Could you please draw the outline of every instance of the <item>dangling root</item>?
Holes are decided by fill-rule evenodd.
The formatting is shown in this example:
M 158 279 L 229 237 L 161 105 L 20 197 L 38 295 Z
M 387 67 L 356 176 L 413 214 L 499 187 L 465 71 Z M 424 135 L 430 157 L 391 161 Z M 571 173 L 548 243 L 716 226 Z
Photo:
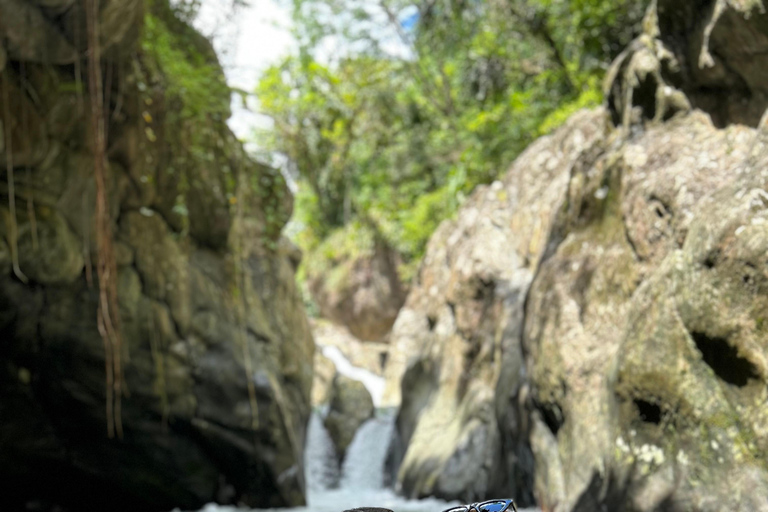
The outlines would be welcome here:
M 96 185 L 96 231 L 98 254 L 97 271 L 99 286 L 98 328 L 105 345 L 107 429 L 109 437 L 123 438 L 121 399 L 123 391 L 121 354 L 122 348 L 116 285 L 117 273 L 107 201 L 106 180 L 106 139 L 99 28 L 99 11 L 98 0 L 85 0 L 88 41 L 88 81 L 91 110 L 91 126 L 93 138 L 94 170 Z
M 238 178 L 236 197 L 236 231 L 234 252 L 235 260 L 235 273 L 238 284 L 239 298 L 238 318 L 240 326 L 239 335 L 243 357 L 244 368 L 246 375 L 246 381 L 251 413 L 251 427 L 254 432 L 258 430 L 259 426 L 258 406 L 253 375 L 251 355 L 248 344 L 246 321 L 246 316 L 249 309 L 246 290 L 248 276 L 243 261 L 243 255 L 242 238 L 243 214 L 242 207 L 245 198 L 240 197 L 243 186 L 241 178 Z
M 32 178 L 30 166 L 26 164 L 25 168 L 27 181 L 29 188 L 29 193 L 27 197 L 27 211 L 30 224 L 32 239 L 32 246 L 34 251 L 37 251 L 39 247 L 39 242 L 37 225 L 34 204 L 34 194 L 32 184 Z M 22 120 L 23 133 L 25 134 L 29 133 L 28 128 L 28 117 L 26 109 L 24 109 Z M 26 84 L 26 68 L 23 60 L 20 65 L 22 82 Z
M 18 227 L 16 215 L 15 192 L 13 160 L 12 135 L 9 98 L 10 80 L 8 74 L 8 69 L 3 74 L 3 121 L 5 137 L 5 142 L 6 164 L 8 187 L 9 216 L 10 224 L 8 227 L 8 237 L 11 253 L 13 272 L 20 281 L 26 284 L 28 280 L 21 270 L 19 265 L 18 244 Z

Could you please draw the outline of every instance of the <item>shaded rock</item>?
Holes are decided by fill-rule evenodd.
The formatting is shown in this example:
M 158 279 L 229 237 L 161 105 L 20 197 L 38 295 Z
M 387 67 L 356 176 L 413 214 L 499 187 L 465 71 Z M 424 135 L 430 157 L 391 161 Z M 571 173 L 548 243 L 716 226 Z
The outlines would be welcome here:
M 18 219 L 18 238 L 19 266 L 26 277 L 39 284 L 58 285 L 71 283 L 81 277 L 84 265 L 82 242 L 70 229 L 60 213 L 45 206 L 40 206 L 35 209 L 35 223 L 25 216 Z M 0 232 L 7 240 L 9 235 L 5 228 L 9 225 L 9 214 L 7 209 L 0 208 L 0 217 L 2 221 Z
M 135 250 L 135 266 L 141 277 L 145 293 L 150 297 L 168 304 L 183 336 L 187 332 L 190 322 L 191 309 L 190 278 L 188 274 L 188 255 L 172 236 L 169 228 L 159 215 L 148 209 L 141 212 L 127 212 L 121 224 L 121 232 L 127 245 Z
M 27 94 L 20 86 L 17 75 L 8 69 L 0 77 L 0 102 L 6 96 L 10 99 L 6 105 L 9 117 L 6 117 L 5 108 L 0 109 L 0 126 L 3 137 L 0 143 L 0 169 L 7 169 L 9 147 L 12 166 L 20 169 L 36 166 L 42 163 L 50 149 L 50 144 L 45 123 L 43 118 Z
M 109 218 L 114 234 L 125 394 L 120 398 L 124 439 L 107 439 L 104 343 L 97 329 L 98 278 L 94 216 L 95 192 L 91 135 L 87 129 L 88 104 L 79 101 L 69 64 L 70 41 L 83 41 L 82 3 L 64 0 L 0 1 L 0 31 L 10 59 L 0 85 L 10 97 L 10 122 L 3 121 L 4 134 L 11 127 L 20 267 L 31 282 L 23 284 L 11 274 L 9 210 L 0 206 L 0 418 L 0 478 L 8 484 L 4 507 L 22 511 L 30 501 L 70 510 L 196 510 L 213 501 L 268 508 L 304 504 L 303 455 L 313 370 L 314 345 L 295 282 L 295 255 L 280 246 L 280 232 L 293 204 L 279 173 L 252 162 L 220 116 L 194 122 L 178 115 L 185 102 L 184 94 L 171 92 L 151 55 L 135 46 L 144 16 L 142 1 L 101 1 L 106 87 L 112 79 L 106 192 Z M 7 206 L 9 185 L 1 172 L 0 195 Z M 55 60 L 43 58 L 52 44 L 64 53 Z M 2 136 L 0 167 L 5 168 L 5 140 Z M 189 200 L 186 217 L 176 207 Z M 28 30 L 23 41 L 16 39 L 16 30 Z M 24 23 L 9 26 L 16 15 L 24 17 Z M 194 182 L 186 196 L 182 181 Z M 183 137 L 198 141 L 193 151 Z
M 74 48 L 64 36 L 58 26 L 47 18 L 33 2 L 27 2 L 23 0 L 0 0 L 0 33 L 5 41 L 6 47 L 11 59 L 31 62 L 53 64 L 72 64 L 77 58 L 77 54 Z
M 692 106 L 709 113 L 718 128 L 735 122 L 755 127 L 768 104 L 768 16 L 761 2 L 752 0 L 734 1 L 720 0 L 704 3 L 692 1 L 653 0 L 644 22 L 644 32 L 615 62 L 607 78 L 609 100 L 616 124 L 637 121 L 640 117 L 658 121 L 668 119 L 676 112 L 687 110 Z
M 340 231 L 333 235 L 318 250 L 321 254 L 315 255 L 307 267 L 307 278 L 309 289 L 323 316 L 345 326 L 357 338 L 364 341 L 380 341 L 388 334 L 405 299 L 405 292 L 397 271 L 397 254 L 367 228 L 350 228 L 352 232 Z
M 374 416 L 374 407 L 370 394 L 362 383 L 338 374 L 333 379 L 331 391 L 330 406 L 328 413 L 324 421 L 324 425 L 336 448 L 337 457 L 341 462 L 345 458 L 346 452 L 360 426 Z

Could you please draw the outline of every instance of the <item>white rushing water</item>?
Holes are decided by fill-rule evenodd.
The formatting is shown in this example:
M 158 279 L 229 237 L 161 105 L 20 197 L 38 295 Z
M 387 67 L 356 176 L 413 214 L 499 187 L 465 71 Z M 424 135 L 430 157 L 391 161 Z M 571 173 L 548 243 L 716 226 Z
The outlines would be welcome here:
M 331 360 L 340 374 L 363 383 L 369 392 L 372 398 L 375 408 L 380 406 L 385 387 L 385 379 L 365 369 L 353 366 L 351 362 L 347 359 L 340 349 L 334 346 L 327 345 L 320 347 L 324 356 Z
M 439 512 L 454 504 L 435 499 L 409 500 L 396 495 L 391 489 L 385 488 L 384 466 L 390 437 L 394 427 L 394 414 L 378 415 L 361 426 L 348 449 L 343 467 L 340 472 L 335 460 L 333 444 L 324 427 L 319 412 L 313 412 L 308 428 L 305 456 L 305 465 L 307 488 L 307 506 L 285 509 L 274 509 L 269 512 L 341 512 L 348 509 L 365 506 L 388 508 L 396 512 Z M 210 504 L 200 512 L 242 512 L 246 510 L 235 507 Z
M 410 500 L 397 495 L 392 489 L 385 486 L 385 463 L 394 428 L 395 414 L 391 411 L 378 411 L 376 417 L 363 424 L 357 432 L 348 449 L 342 468 L 337 467 L 333 442 L 324 427 L 321 414 L 315 410 L 311 416 L 308 428 L 304 459 L 307 493 L 307 506 L 286 509 L 254 510 L 250 512 L 338 512 L 359 507 L 382 507 L 398 512 L 440 512 L 458 503 L 434 499 Z M 324 355 L 333 361 L 339 373 L 362 382 L 371 394 L 374 404 L 379 405 L 384 389 L 384 379 L 366 370 L 353 366 L 338 348 L 325 345 L 322 349 Z M 200 512 L 243 512 L 248 509 L 210 504 Z

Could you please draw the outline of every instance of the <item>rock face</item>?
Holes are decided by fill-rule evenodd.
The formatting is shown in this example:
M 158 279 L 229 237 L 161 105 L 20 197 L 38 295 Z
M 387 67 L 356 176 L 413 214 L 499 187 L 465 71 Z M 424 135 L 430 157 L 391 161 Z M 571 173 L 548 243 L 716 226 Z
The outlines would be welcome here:
M 324 421 L 324 425 L 335 446 L 337 455 L 340 462 L 345 458 L 346 452 L 360 426 L 374 415 L 374 407 L 370 394 L 362 383 L 339 374 L 334 377 L 331 390 L 330 407 Z
M 323 354 L 321 350 L 316 350 L 314 358 L 314 374 L 313 378 L 311 402 L 313 407 L 321 406 L 329 403 L 332 393 L 331 391 L 335 375 L 337 370 L 335 364 Z
M 768 346 L 765 317 L 768 298 L 768 125 L 759 119 L 766 106 L 763 79 L 768 16 L 749 2 L 710 1 L 702 18 L 700 3 L 657 1 L 650 8 L 643 35 L 618 59 L 609 78 L 608 109 L 578 114 L 553 135 L 540 139 L 517 160 L 502 182 L 477 191 L 454 222 L 445 223 L 433 237 L 416 284 L 393 328 L 392 349 L 405 349 L 406 357 L 390 363 L 390 382 L 401 382 L 402 404 L 397 424 L 401 447 L 398 480 L 405 493 L 471 500 L 505 491 L 526 504 L 535 500 L 545 510 L 565 511 L 622 510 L 768 510 L 768 429 Z
M 320 252 L 333 252 L 333 255 L 320 254 L 316 259 L 318 264 L 309 266 L 307 273 L 309 289 L 323 316 L 347 328 L 357 338 L 364 341 L 382 341 L 389 333 L 405 298 L 406 293 L 397 272 L 397 254 L 375 235 L 363 228 L 337 232 L 321 247 Z M 346 237 L 354 237 L 362 248 L 356 247 L 355 251 L 344 251 Z
M 570 169 L 577 165 L 579 157 L 601 137 L 606 124 L 601 112 L 579 114 L 557 133 L 536 142 L 515 163 L 503 181 L 478 190 L 459 213 L 457 220 L 443 223 L 432 238 L 413 289 L 393 329 L 387 373 L 388 386 L 385 401 L 397 402 L 401 374 L 402 403 L 397 420 L 399 443 L 405 448 L 398 476 L 403 492 L 410 496 L 436 495 L 448 499 L 475 500 L 496 493 L 511 494 L 523 505 L 531 503 L 532 458 L 524 440 L 526 424 L 518 405 L 525 376 L 520 343 L 524 302 L 537 265 L 545 251 L 554 216 L 566 197 Z M 501 436 L 500 422 L 511 429 L 506 438 Z M 508 461 L 501 456 L 505 451 L 511 454 Z
M 1 0 L 0 9 L 1 54 L 8 57 L 0 84 L 2 140 L 0 146 L 1 192 L 0 255 L 0 477 L 8 486 L 4 506 L 21 511 L 29 501 L 76 510 L 144 510 L 197 509 L 210 501 L 262 507 L 297 505 L 304 502 L 302 456 L 310 403 L 313 342 L 294 282 L 295 259 L 278 235 L 291 210 L 290 196 L 278 173 L 252 162 L 225 125 L 229 95 L 208 91 L 208 98 L 223 107 L 202 117 L 191 117 L 188 97 L 165 81 L 155 54 L 137 44 L 144 14 L 142 1 L 101 1 L 109 137 L 107 189 L 115 246 L 125 388 L 122 398 L 123 439 L 108 439 L 105 416 L 105 355 L 97 324 L 96 246 L 93 225 L 95 193 L 91 139 L 87 129 L 88 96 L 78 94 L 77 59 L 84 68 L 82 1 L 33 1 Z M 211 58 L 212 50 L 203 38 L 175 19 L 164 2 L 154 1 L 148 15 L 174 38 L 186 37 L 186 50 Z M 14 250 L 6 167 L 9 160 L 14 168 L 18 251 Z M 16 252 L 19 272 L 11 272 Z

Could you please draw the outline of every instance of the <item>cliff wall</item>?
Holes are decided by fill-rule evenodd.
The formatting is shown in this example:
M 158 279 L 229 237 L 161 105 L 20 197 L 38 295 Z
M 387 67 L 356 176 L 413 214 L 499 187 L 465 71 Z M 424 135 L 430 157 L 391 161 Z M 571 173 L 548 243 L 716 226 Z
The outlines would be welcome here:
M 97 327 L 98 282 L 95 219 L 94 138 L 88 122 L 93 103 L 88 92 L 86 19 L 82 0 L 0 0 L 0 171 L 0 340 L 0 474 L 7 490 L 4 506 L 23 510 L 26 502 L 84 510 L 146 510 L 195 509 L 210 501 L 266 507 L 304 503 L 302 458 L 312 376 L 313 342 L 294 279 L 296 256 L 279 234 L 292 209 L 290 195 L 279 173 L 252 161 L 227 127 L 229 92 L 209 42 L 176 17 L 165 0 L 103 0 L 99 11 L 107 140 L 107 205 L 117 271 L 123 386 L 114 399 L 123 433 L 110 440 L 107 435 L 105 345 Z

